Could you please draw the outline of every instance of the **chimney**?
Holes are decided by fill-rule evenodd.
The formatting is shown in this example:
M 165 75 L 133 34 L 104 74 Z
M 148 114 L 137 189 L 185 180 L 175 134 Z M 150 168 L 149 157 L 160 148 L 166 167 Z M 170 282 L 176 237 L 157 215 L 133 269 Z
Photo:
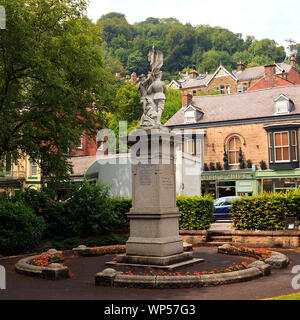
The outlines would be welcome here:
M 244 63 L 240 61 L 237 63 L 237 72 L 245 70 L 245 68 L 246 68 Z
M 190 94 L 185 94 L 185 92 L 182 96 L 182 107 L 185 107 L 189 105 L 192 101 L 192 95 Z
M 265 65 L 265 78 L 269 79 L 274 77 L 274 76 L 276 73 L 276 66 L 275 64 L 271 64 L 269 65 Z
M 198 72 L 195 70 L 191 70 L 189 74 L 191 80 L 192 79 L 196 79 L 198 75 Z
M 293 55 L 290 59 L 290 61 L 292 68 L 297 69 L 297 61 L 295 57 Z

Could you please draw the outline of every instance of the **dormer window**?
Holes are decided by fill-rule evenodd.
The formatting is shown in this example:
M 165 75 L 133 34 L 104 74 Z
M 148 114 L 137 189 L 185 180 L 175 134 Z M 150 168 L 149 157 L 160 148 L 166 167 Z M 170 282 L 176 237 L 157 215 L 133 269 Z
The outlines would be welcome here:
M 193 111 L 186 111 L 185 114 L 185 123 L 195 123 L 196 121 L 196 111 L 192 110 Z
M 187 124 L 195 123 L 199 121 L 202 117 L 203 116 L 203 112 L 202 112 L 196 108 L 192 105 L 190 105 L 185 109 L 184 114 L 184 123 Z
M 280 95 L 275 101 L 275 114 L 279 114 L 278 115 L 282 114 L 286 114 L 290 113 L 293 109 L 294 105 L 292 101 L 290 99 L 283 95 Z

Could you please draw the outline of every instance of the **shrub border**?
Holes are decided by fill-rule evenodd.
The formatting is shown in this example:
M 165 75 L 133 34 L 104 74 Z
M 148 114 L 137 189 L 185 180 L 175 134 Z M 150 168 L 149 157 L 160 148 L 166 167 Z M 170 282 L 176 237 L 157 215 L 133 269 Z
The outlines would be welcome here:
M 38 254 L 40 255 L 31 256 L 21 259 L 15 264 L 15 270 L 16 272 L 21 274 L 35 277 L 39 277 L 44 279 L 53 280 L 57 280 L 70 277 L 69 276 L 69 270 L 67 266 L 62 266 L 54 265 L 57 263 L 52 263 L 55 264 L 51 266 L 51 264 L 47 267 L 43 267 L 32 265 L 31 262 L 34 258 L 38 257 L 42 254 Z M 44 253 L 49 254 L 49 253 L 54 254 L 58 252 L 58 251 L 54 249 L 50 249 Z

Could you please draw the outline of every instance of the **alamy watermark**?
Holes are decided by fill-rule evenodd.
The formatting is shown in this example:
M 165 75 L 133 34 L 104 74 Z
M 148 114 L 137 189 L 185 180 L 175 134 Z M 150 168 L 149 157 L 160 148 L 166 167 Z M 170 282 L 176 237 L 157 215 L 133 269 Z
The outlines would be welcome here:
M 6 11 L 4 7 L 0 5 L 0 29 L 6 29 Z
M 292 271 L 291 272 L 297 276 L 293 277 L 292 281 L 291 285 L 292 283 L 292 288 L 295 290 L 299 290 L 300 288 L 300 265 L 295 265 L 292 269 Z
M 0 290 L 5 290 L 6 288 L 6 272 L 4 267 L 0 265 Z

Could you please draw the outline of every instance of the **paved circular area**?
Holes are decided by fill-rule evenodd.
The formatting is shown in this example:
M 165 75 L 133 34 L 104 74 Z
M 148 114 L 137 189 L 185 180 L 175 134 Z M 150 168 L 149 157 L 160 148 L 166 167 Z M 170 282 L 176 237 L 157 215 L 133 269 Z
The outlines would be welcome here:
M 94 282 L 94 275 L 105 268 L 104 263 L 112 260 L 113 256 L 87 257 L 75 257 L 69 252 L 65 253 L 65 263 L 69 268 L 72 278 L 57 281 L 53 281 L 30 277 L 18 274 L 14 270 L 14 265 L 20 258 L 6 259 L 0 260 L 0 264 L 6 268 L 7 278 L 7 290 L 0 290 L 0 300 L 20 299 L 22 300 L 27 299 L 31 300 L 40 299 L 54 300 L 73 299 L 124 300 L 196 300 L 216 300 L 220 299 L 225 300 L 259 299 L 277 296 L 287 294 L 292 294 L 297 292 L 291 286 L 292 279 L 295 275 L 291 273 L 291 269 L 294 264 L 300 264 L 300 250 L 279 250 L 291 258 L 291 263 L 288 268 L 280 270 L 272 270 L 272 275 L 247 282 L 233 284 L 214 287 L 209 287 L 182 289 L 173 289 L 155 290 L 145 289 L 123 288 L 95 287 Z M 191 268 L 189 270 L 185 269 L 179 271 L 183 273 L 186 271 L 201 271 L 205 270 L 209 271 L 215 268 L 219 269 L 230 266 L 234 262 L 239 263 L 243 261 L 250 262 L 248 258 L 217 254 L 217 248 L 212 248 L 202 247 L 194 250 L 194 255 L 205 259 L 205 262 Z

